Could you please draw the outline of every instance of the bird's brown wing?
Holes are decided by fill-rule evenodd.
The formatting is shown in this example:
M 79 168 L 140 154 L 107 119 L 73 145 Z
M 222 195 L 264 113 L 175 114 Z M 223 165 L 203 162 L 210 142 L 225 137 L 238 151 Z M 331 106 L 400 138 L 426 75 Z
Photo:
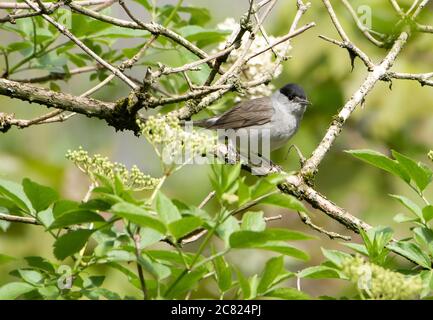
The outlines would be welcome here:
M 242 102 L 238 104 L 218 117 L 200 121 L 196 124 L 209 129 L 238 129 L 246 127 L 265 124 L 269 122 L 273 114 L 273 110 L 271 101 L 269 97 L 262 97 L 264 98 L 259 98 Z

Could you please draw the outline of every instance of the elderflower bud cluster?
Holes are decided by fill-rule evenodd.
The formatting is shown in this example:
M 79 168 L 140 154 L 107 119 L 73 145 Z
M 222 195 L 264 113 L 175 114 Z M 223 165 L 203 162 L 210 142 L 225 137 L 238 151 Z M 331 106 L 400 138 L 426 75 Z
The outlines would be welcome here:
M 353 282 L 357 284 L 358 288 L 362 293 L 366 293 L 370 299 L 399 300 L 413 299 L 419 296 L 423 289 L 422 279 L 418 276 L 407 276 L 397 272 L 389 270 L 364 260 L 361 256 L 358 255 L 353 258 L 346 259 L 343 263 L 342 270 L 348 277 Z
M 282 72 L 282 67 L 280 64 L 274 72 L 275 64 L 275 53 L 279 56 L 285 56 L 287 53 L 285 44 L 279 44 L 272 49 L 275 51 L 269 50 L 260 54 L 252 59 L 242 67 L 241 78 L 243 80 L 250 81 L 261 80 L 264 75 L 271 73 L 276 79 Z M 269 35 L 266 40 L 262 35 L 257 34 L 251 46 L 247 52 L 247 56 L 257 53 L 269 46 L 269 44 L 275 43 L 279 39 Z M 227 38 L 225 42 L 220 43 L 217 49 L 219 51 L 225 49 L 226 42 L 233 39 L 233 35 L 236 35 L 239 30 L 239 25 L 234 18 L 228 18 L 217 26 L 218 29 L 232 31 L 232 35 Z M 270 84 L 264 85 L 248 88 L 245 93 L 248 98 L 254 98 L 271 95 L 275 88 Z M 250 34 L 246 32 L 243 37 L 241 46 L 237 49 L 232 51 L 227 61 L 228 64 L 233 63 L 238 59 L 244 50 L 247 41 Z M 291 47 L 288 48 L 290 51 Z
M 70 160 L 81 170 L 85 173 L 93 180 L 99 175 L 107 178 L 113 181 L 116 175 L 117 175 L 124 185 L 134 190 L 152 189 L 156 187 L 160 181 L 160 179 L 149 176 L 140 171 L 135 164 L 129 171 L 122 163 L 112 162 L 109 159 L 98 154 L 91 156 L 89 156 L 88 152 L 80 147 L 78 150 L 67 150 L 66 158 Z
M 206 131 L 193 131 L 191 126 L 185 126 L 185 130 L 181 126 L 178 118 L 171 114 L 161 116 L 150 116 L 146 122 L 137 121 L 142 133 L 146 138 L 154 147 L 160 157 L 165 164 L 173 164 L 181 165 L 187 163 L 191 163 L 198 157 L 213 153 L 216 143 L 216 137 Z
M 432 161 L 433 161 L 433 150 L 430 150 L 430 152 L 428 154 L 429 159 Z

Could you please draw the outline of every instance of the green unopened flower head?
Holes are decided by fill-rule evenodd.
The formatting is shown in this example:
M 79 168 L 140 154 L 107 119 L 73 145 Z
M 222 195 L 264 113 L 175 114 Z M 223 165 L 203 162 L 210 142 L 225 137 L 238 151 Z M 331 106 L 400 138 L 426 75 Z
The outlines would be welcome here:
M 215 146 L 216 138 L 208 132 L 202 130 L 201 132 L 192 130 L 192 126 L 185 126 L 185 129 L 181 126 L 178 118 L 172 114 L 168 114 L 163 116 L 150 116 L 146 122 L 137 122 L 140 128 L 142 133 L 153 146 L 164 163 L 169 164 L 176 164 L 180 165 L 191 162 L 198 156 L 204 155 L 212 153 Z
M 89 156 L 88 152 L 80 147 L 78 150 L 67 150 L 66 158 L 74 162 L 74 163 L 79 169 L 85 173 L 94 181 L 98 175 L 103 176 L 113 181 L 116 175 L 117 175 L 125 186 L 135 190 L 152 189 L 159 183 L 160 179 L 149 176 L 140 171 L 135 164 L 129 171 L 123 164 L 116 162 L 112 162 L 106 157 L 96 154 L 92 156 Z
M 404 300 L 418 298 L 423 289 L 422 279 L 418 276 L 407 276 L 398 272 L 392 271 L 372 263 L 365 261 L 360 255 L 347 259 L 342 263 L 342 270 L 351 281 L 357 284 L 357 287 L 363 297 L 366 294 L 369 299 L 398 300 Z
M 433 150 L 430 150 L 430 152 L 428 154 L 429 159 L 432 161 L 433 161 Z

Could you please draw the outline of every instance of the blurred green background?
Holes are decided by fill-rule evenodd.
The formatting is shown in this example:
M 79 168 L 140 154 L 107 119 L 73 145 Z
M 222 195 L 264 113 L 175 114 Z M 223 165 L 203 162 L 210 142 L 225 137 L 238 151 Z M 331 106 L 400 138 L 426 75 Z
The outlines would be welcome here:
M 401 226 L 392 221 L 393 216 L 404 210 L 388 193 L 414 196 L 409 189 L 394 177 L 354 159 L 343 150 L 369 148 L 388 154 L 393 149 L 427 163 L 427 151 L 433 148 L 433 87 L 420 87 L 418 81 L 393 81 L 391 90 L 388 83 L 379 83 L 367 97 L 364 107 L 358 107 L 322 164 L 316 182 L 317 189 L 339 205 L 372 225 L 389 225 L 396 231 L 397 239 L 406 236 Z M 66 151 L 80 146 L 92 153 L 100 153 L 129 166 L 136 164 L 145 172 L 158 176 L 161 170 L 154 152 L 144 139 L 135 137 L 131 132 L 117 132 L 102 121 L 76 116 L 66 122 L 33 127 L 23 130 L 14 128 L 5 134 L 0 134 L 0 174 L 2 178 L 18 181 L 26 177 L 60 190 L 63 197 L 79 200 L 84 196 L 88 183 L 85 177 L 64 158 Z M 367 73 L 362 63 L 357 59 L 352 73 L 348 52 L 318 38 L 319 34 L 339 38 L 321 1 L 313 1 L 313 5 L 302 18 L 301 23 L 316 22 L 317 26 L 292 41 L 291 59 L 284 63 L 284 73 L 273 82 L 277 87 L 288 82 L 296 82 L 304 87 L 313 105 L 306 113 L 301 127 L 293 142 L 308 156 L 321 140 L 334 115 L 359 86 Z M 17 257 L 41 255 L 54 260 L 51 250 L 52 240 L 40 227 L 12 224 L 6 232 L 0 231 L 0 252 Z M 211 189 L 207 167 L 189 166 L 169 179 L 163 191 L 171 197 L 198 205 Z M 300 244 L 313 257 L 306 265 L 291 259 L 286 260 L 289 270 L 296 271 L 308 265 L 316 265 L 323 261 L 320 247 L 345 249 L 338 241 L 330 241 L 326 236 L 316 233 L 301 223 L 296 213 L 269 207 L 262 207 L 267 216 L 282 214 L 284 218 L 271 224 L 299 230 L 318 235 L 320 239 Z M 433 34 L 418 34 L 413 35 L 394 65 L 393 71 L 417 73 L 433 72 Z M 186 0 L 185 4 L 208 7 L 213 15 L 210 28 L 228 17 L 239 18 L 248 8 L 248 0 Z M 350 38 L 378 63 L 384 56 L 387 50 L 377 48 L 367 41 L 356 27 L 348 11 L 337 1 L 333 1 L 338 15 Z M 286 34 L 293 19 L 296 8 L 294 0 L 281 0 L 265 24 L 268 33 L 277 36 Z M 356 9 L 361 4 L 372 6 L 373 28 L 384 33 L 392 29 L 398 19 L 387 1 L 350 1 Z M 249 274 L 260 271 L 271 254 L 261 251 L 245 251 L 230 255 L 229 261 Z M 17 118 L 30 118 L 47 111 L 44 107 L 0 97 L 0 112 L 16 113 Z M 326 281 L 304 280 L 301 284 L 303 290 L 314 296 L 345 293 L 344 283 L 332 280 Z M 78 95 L 96 84 L 97 80 L 90 81 L 88 75 L 80 75 L 66 82 L 59 82 L 62 90 Z M 111 102 L 127 94 L 129 89 L 116 80 L 93 97 Z M 299 163 L 294 153 L 287 154 L 288 146 L 273 154 L 273 159 L 289 171 L 299 169 Z M 135 292 L 119 273 L 109 270 L 97 270 L 111 275 L 104 284 L 123 293 Z M 353 234 L 321 213 L 311 208 L 313 222 L 327 229 L 344 234 Z M 419 20 L 426 24 L 433 24 L 433 5 L 426 8 Z M 8 273 L 14 266 L 0 266 L 0 285 L 12 280 Z M 138 43 L 136 38 L 115 44 L 119 48 Z M 157 61 L 160 57 L 149 50 L 148 61 Z M 124 16 L 119 7 L 114 6 L 112 15 Z M 171 55 L 170 62 L 179 66 L 180 57 Z M 12 40 L 2 31 L 0 38 L 2 43 Z M 132 72 L 140 79 L 143 68 Z M 433 201 L 433 190 L 426 191 L 427 197 Z M 157 1 L 158 6 L 175 1 Z M 400 1 L 402 6 L 410 5 L 411 1 Z M 212 291 L 212 287 L 203 287 L 204 291 Z

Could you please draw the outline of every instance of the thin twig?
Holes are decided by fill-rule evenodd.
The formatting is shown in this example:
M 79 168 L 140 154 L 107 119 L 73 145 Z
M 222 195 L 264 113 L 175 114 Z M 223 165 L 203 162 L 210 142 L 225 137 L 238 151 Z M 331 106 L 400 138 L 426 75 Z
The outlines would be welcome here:
M 65 27 L 57 22 L 48 15 L 46 14 L 40 14 L 44 19 L 58 29 L 61 33 L 67 37 L 79 47 L 87 54 L 97 61 L 100 64 L 106 68 L 122 80 L 127 84 L 133 89 L 138 89 L 138 86 L 130 79 L 117 69 L 103 59 L 92 50 L 89 48 L 80 40 L 75 36 Z M 37 12 L 42 11 L 34 4 L 28 0 L 24 0 L 29 6 Z
M 15 222 L 27 224 L 40 225 L 40 223 L 34 218 L 28 217 L 24 217 L 13 215 L 8 214 L 0 213 L 0 220 L 11 222 Z
M 371 34 L 369 29 L 362 24 L 357 14 L 350 3 L 346 0 L 342 0 L 342 2 L 352 16 L 356 24 L 359 29 L 365 36 L 368 40 L 374 44 L 379 47 L 383 47 L 384 43 L 383 42 L 378 40 Z
M 298 214 L 302 222 L 313 229 L 328 236 L 331 240 L 338 238 L 346 241 L 350 241 L 352 237 L 348 236 L 341 235 L 339 234 L 334 232 L 328 231 L 321 227 L 314 224 L 309 216 L 304 212 L 298 211 Z

